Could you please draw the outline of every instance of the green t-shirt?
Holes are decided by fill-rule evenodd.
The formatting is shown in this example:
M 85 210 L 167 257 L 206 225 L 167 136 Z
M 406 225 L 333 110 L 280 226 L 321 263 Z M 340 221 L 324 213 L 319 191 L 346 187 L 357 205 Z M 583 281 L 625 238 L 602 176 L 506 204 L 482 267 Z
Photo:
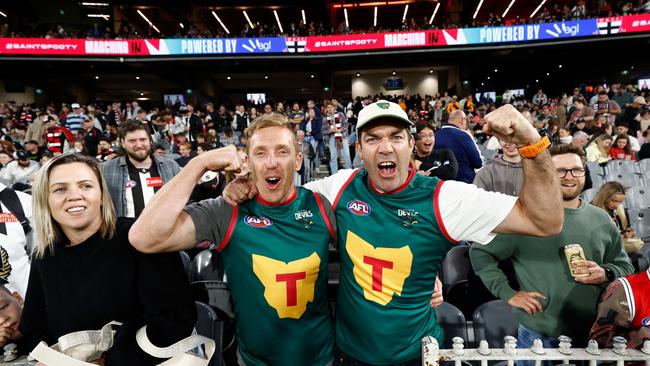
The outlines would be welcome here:
M 200 241 L 207 240 L 218 243 L 223 256 L 226 273 L 235 311 L 239 350 L 245 363 L 250 366 L 259 365 L 297 366 L 326 364 L 333 358 L 332 321 L 327 299 L 328 261 L 328 246 L 334 234 L 329 203 L 318 195 L 298 187 L 296 194 L 289 202 L 273 206 L 258 199 L 249 201 L 234 207 L 226 205 L 221 198 L 203 201 L 186 207 L 196 226 L 196 239 Z
M 543 294 L 547 299 L 538 299 L 544 308 L 544 312 L 528 315 L 525 311 L 515 308 L 514 311 L 520 323 L 529 328 L 550 337 L 566 335 L 572 338 L 575 344 L 586 344 L 588 333 L 596 318 L 596 310 L 600 295 L 605 285 L 586 285 L 576 282 L 570 273 L 563 247 L 569 244 L 581 244 L 586 258 L 612 270 L 617 278 L 633 273 L 634 270 L 623 248 L 620 234 L 605 211 L 582 201 L 578 209 L 564 209 L 564 220 L 562 233 L 544 238 L 527 236 L 499 234 L 489 245 L 473 244 L 470 251 L 470 257 L 473 268 L 490 291 L 506 302 L 517 292 L 509 286 L 507 278 L 497 266 L 499 260 L 510 258 L 513 264 L 518 282 L 522 291 L 537 291 Z

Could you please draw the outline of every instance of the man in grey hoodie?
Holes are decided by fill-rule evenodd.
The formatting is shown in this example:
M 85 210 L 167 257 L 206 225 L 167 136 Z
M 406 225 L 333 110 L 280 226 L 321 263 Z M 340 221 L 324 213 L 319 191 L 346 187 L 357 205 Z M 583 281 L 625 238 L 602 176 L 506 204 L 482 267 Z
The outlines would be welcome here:
M 499 140 L 501 147 L 502 153 L 492 158 L 478 171 L 473 182 L 475 185 L 488 191 L 494 191 L 514 196 L 518 196 L 521 191 L 523 184 L 524 175 L 520 156 L 515 144 Z

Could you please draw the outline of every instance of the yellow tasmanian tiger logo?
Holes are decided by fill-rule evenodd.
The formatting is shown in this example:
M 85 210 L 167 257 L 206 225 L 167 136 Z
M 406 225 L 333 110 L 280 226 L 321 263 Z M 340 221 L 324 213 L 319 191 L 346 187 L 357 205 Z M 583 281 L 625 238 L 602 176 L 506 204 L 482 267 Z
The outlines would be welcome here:
M 315 252 L 308 257 L 287 263 L 256 254 L 252 255 L 254 273 L 262 283 L 264 287 L 264 297 L 269 305 L 277 311 L 279 318 L 290 318 L 299 319 L 306 310 L 307 302 L 313 302 L 316 280 L 318 276 L 321 259 Z
M 356 281 L 363 290 L 365 299 L 369 301 L 373 301 L 382 305 L 386 305 L 391 301 L 394 294 L 401 295 L 405 279 L 410 275 L 413 256 L 410 248 L 406 245 L 400 248 L 376 248 L 352 232 L 348 230 L 346 245 L 346 249 L 353 263 L 353 274 Z

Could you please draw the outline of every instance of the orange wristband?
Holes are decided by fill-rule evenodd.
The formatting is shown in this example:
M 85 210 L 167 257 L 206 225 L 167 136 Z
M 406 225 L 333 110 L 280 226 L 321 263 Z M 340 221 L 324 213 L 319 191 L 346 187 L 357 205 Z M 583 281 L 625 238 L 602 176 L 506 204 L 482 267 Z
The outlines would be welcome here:
M 537 143 L 520 147 L 519 146 L 518 150 L 521 156 L 527 158 L 533 158 L 537 156 L 551 145 L 550 139 L 546 136 L 542 137 Z

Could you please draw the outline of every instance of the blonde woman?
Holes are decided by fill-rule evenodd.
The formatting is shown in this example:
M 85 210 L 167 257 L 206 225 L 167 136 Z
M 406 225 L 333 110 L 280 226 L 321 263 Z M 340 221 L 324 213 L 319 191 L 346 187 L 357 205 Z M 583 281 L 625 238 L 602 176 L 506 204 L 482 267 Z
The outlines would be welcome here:
M 128 241 L 128 232 L 133 220 L 116 218 L 108 190 L 98 165 L 92 158 L 75 153 L 58 156 L 47 163 L 39 172 L 33 186 L 33 219 L 36 243 L 25 303 L 19 329 L 23 336 L 19 347 L 20 353 L 30 352 L 38 342 L 44 341 L 51 346 L 62 336 L 72 332 L 98 329 L 112 321 L 124 323 L 116 332 L 112 346 L 102 354 L 91 355 L 82 361 L 98 361 L 105 365 L 153 365 L 163 362 L 148 355 L 138 348 L 135 337 L 136 330 L 146 325 L 148 338 L 158 347 L 166 347 L 190 335 L 196 319 L 195 310 L 187 280 L 178 254 L 146 255 L 136 251 Z
M 609 155 L 609 151 L 611 147 L 613 139 L 611 135 L 603 134 L 594 139 L 594 140 L 585 150 L 587 157 L 587 161 L 592 162 L 596 162 L 600 164 L 606 163 L 612 159 Z

